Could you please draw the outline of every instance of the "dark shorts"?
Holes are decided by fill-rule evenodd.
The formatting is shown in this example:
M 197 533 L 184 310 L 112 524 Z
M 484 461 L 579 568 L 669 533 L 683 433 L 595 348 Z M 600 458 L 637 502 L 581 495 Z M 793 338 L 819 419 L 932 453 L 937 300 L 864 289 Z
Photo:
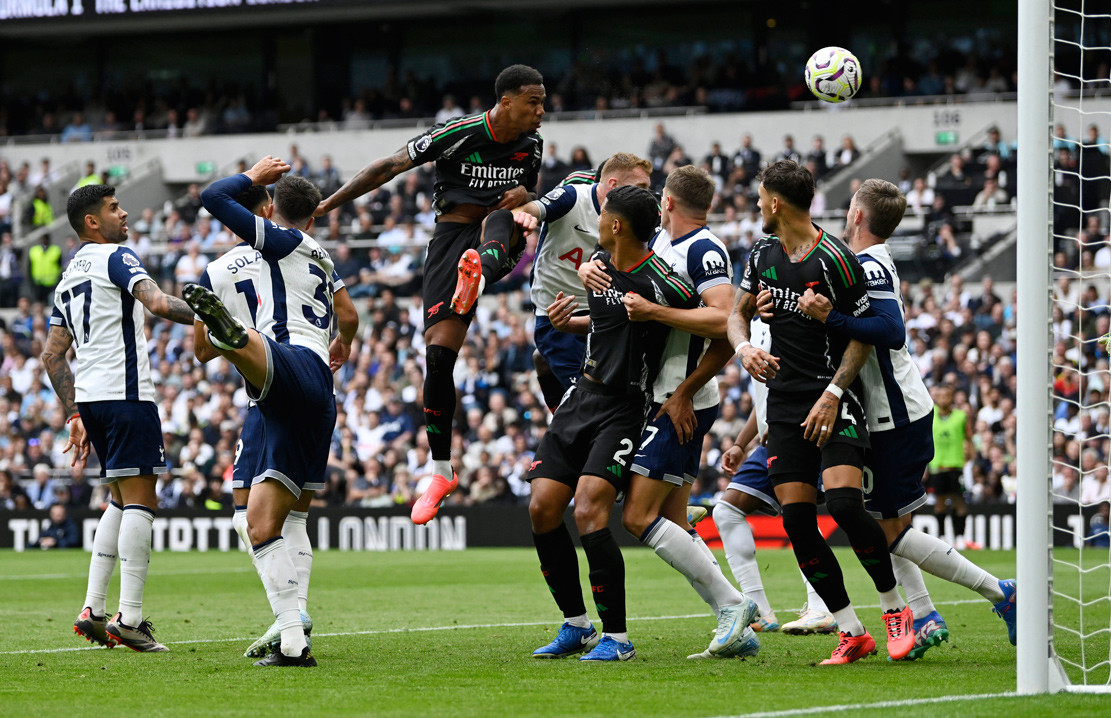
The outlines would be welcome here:
M 632 468 L 633 473 L 681 486 L 685 483 L 693 483 L 698 473 L 704 438 L 718 416 L 718 406 L 695 411 L 696 425 L 693 437 L 686 444 L 681 444 L 671 418 L 665 414 L 653 420 L 662 405 L 654 402 L 649 407 L 648 420 L 640 439 L 639 448 L 635 456 Z
M 853 420 L 845 419 L 843 411 L 839 410 L 830 439 L 820 449 L 816 443 L 805 438 L 803 427 L 793 422 L 789 423 L 774 422 L 769 424 L 767 446 L 769 475 L 773 485 L 798 481 L 816 486 L 821 475 L 828 468 L 845 465 L 863 468 L 865 452 L 869 445 L 868 435 L 862 411 L 855 402 L 842 402 L 840 406 L 847 409 Z
M 121 478 L 159 474 L 167 470 L 159 415 L 155 403 L 146 401 L 112 400 L 111 401 L 83 402 L 78 407 L 87 436 L 101 465 L 101 483 L 111 483 Z
M 924 473 L 934 454 L 932 427 L 934 417 L 932 413 L 905 426 L 871 435 L 876 448 L 866 451 L 863 484 L 866 510 L 876 519 L 896 518 L 905 515 L 923 506 L 928 498 L 922 482 Z
M 308 348 L 278 343 L 265 336 L 268 363 L 266 384 L 261 392 L 248 384 L 248 395 L 258 402 L 262 429 L 252 484 L 267 479 L 277 479 L 298 497 L 303 489 L 322 490 L 332 434 L 335 426 L 336 414 L 332 374 L 320 357 Z
M 263 422 L 261 412 L 256 404 L 252 403 L 248 408 L 234 455 L 232 484 L 234 489 L 250 489 L 257 471 L 257 463 L 259 455 L 259 448 L 263 440 Z
M 466 315 L 455 315 L 450 306 L 458 278 L 458 263 L 466 249 L 477 249 L 481 240 L 482 222 L 466 223 L 438 222 L 427 247 L 422 288 L 422 306 L 425 313 L 424 320 L 425 330 L 441 320 L 451 317 L 457 317 L 469 325 L 474 316 L 474 309 Z
M 963 494 L 964 490 L 963 481 L 963 471 L 958 469 L 953 469 L 930 474 L 928 481 L 929 492 L 935 495 Z
M 534 338 L 536 347 L 553 373 L 565 390 L 570 388 L 580 374 L 582 361 L 585 351 L 585 336 L 555 329 L 547 317 L 537 316 L 535 322 Z
M 765 512 L 775 516 L 781 514 L 781 508 L 775 496 L 774 488 L 768 473 L 766 448 L 761 445 L 756 448 L 734 474 L 730 481 L 728 488 L 750 495 L 760 500 L 766 505 Z
M 629 480 L 629 469 L 644 423 L 646 403 L 643 397 L 607 395 L 584 389 L 581 380 L 559 406 L 537 450 L 528 475 L 529 481 L 539 478 L 549 478 L 574 488 L 582 475 L 598 476 L 608 481 L 620 492 L 626 490 Z

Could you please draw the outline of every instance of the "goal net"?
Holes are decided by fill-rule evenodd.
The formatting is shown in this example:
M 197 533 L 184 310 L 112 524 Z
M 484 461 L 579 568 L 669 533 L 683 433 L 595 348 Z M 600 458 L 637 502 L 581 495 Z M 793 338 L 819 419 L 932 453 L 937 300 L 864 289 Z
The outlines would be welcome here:
M 1111 321 L 1111 252 L 1108 199 L 1111 194 L 1111 79 L 1111 14 L 1089 0 L 1019 0 L 1018 196 L 1019 204 L 1018 287 L 1018 542 L 1018 644 L 1017 689 L 1021 694 L 1061 690 L 1111 692 L 1111 567 L 1107 515 L 1111 489 L 1108 468 L 1111 450 L 1111 374 L 1108 370 L 1108 347 L 1103 341 Z

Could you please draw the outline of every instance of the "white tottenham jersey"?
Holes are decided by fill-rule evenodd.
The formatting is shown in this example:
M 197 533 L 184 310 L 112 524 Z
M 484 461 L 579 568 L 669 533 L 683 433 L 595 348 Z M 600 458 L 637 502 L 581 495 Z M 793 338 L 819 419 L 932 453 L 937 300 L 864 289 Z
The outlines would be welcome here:
M 860 372 L 865 392 L 865 406 L 869 431 L 874 433 L 904 426 L 929 414 L 933 407 L 933 402 L 905 343 L 899 349 L 874 348 Z M 864 273 L 866 290 L 871 301 L 893 300 L 897 303 L 900 316 L 906 321 L 898 274 L 887 247 L 881 244 L 870 247 L 858 254 Z
M 599 240 L 598 221 L 600 211 L 595 184 L 557 186 L 538 201 L 542 224 L 531 280 L 531 298 L 537 316 L 547 316 L 547 308 L 561 291 L 567 296 L 585 297 L 585 290 L 577 274 L 578 267 L 590 257 Z M 585 302 L 580 302 L 580 306 L 585 312 Z
M 215 293 L 233 316 L 245 325 L 257 329 L 258 325 L 257 321 L 258 309 L 262 302 L 259 291 L 261 267 L 265 265 L 262 254 L 248 243 L 240 243 L 209 264 L 198 282 Z M 342 280 L 334 271 L 332 279 L 335 292 L 346 287 Z M 272 340 L 277 338 L 270 334 Z
M 233 199 L 251 185 L 251 180 L 243 173 L 214 182 L 202 194 L 202 202 L 207 210 L 237 236 L 248 242 L 261 253 L 265 266 L 260 266 L 259 283 L 260 303 L 257 310 L 256 329 L 279 343 L 308 347 L 327 365 L 329 361 L 328 350 L 333 312 L 334 266 L 326 250 L 307 234 L 299 230 L 285 228 L 253 214 Z
M 757 430 L 757 438 L 762 437 L 767 430 L 767 407 L 768 389 L 766 383 L 761 382 L 751 379 L 749 389 L 753 402 L 753 410 L 756 414 Z M 768 325 L 754 315 L 750 323 L 750 343 L 755 347 L 770 353 L 771 345 L 771 334 Z
M 75 370 L 75 398 L 78 403 L 110 400 L 155 401 L 155 392 L 151 377 L 144 328 L 144 307 L 130 293 L 137 282 L 150 277 L 138 256 L 131 250 L 119 245 L 88 242 L 82 244 L 65 271 L 55 291 L 51 325 L 66 327 L 73 337 L 77 359 Z
M 700 294 L 714 286 L 731 283 L 732 269 L 726 248 L 705 226 L 676 239 L 672 239 L 666 230 L 660 229 L 651 244 L 651 249 Z M 660 371 L 653 385 L 653 401 L 662 404 L 695 369 L 709 344 L 708 340 L 677 329 L 671 329 L 662 357 Z M 694 410 L 710 408 L 719 404 L 718 384 L 715 376 L 696 392 L 693 400 Z
M 329 347 L 334 295 L 334 265 L 326 250 L 307 234 L 298 230 L 284 228 L 257 216 L 254 245 L 262 254 L 267 266 L 260 273 L 261 303 L 258 310 L 257 327 L 260 332 L 273 337 L 277 342 L 306 347 L 314 351 L 327 366 L 329 362 Z

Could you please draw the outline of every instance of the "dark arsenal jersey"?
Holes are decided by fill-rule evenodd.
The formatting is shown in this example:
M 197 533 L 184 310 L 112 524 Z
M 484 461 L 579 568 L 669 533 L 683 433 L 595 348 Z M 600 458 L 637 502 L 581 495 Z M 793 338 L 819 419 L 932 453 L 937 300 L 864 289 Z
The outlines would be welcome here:
M 608 253 L 600 250 L 593 256 L 605 262 L 605 270 L 612 282 L 611 287 L 603 293 L 587 290 L 590 315 L 590 332 L 587 337 L 582 371 L 617 394 L 647 393 L 656 377 L 670 328 L 657 322 L 632 322 L 621 299 L 627 293 L 635 293 L 660 305 L 687 309 L 701 306 L 700 296 L 671 270 L 666 263 L 651 251 L 634 267 L 627 272 L 618 271 L 612 264 Z
M 790 262 L 778 237 L 773 235 L 762 238 L 755 244 L 746 264 L 740 286 L 743 291 L 757 294 L 765 287 L 774 295 L 774 316 L 768 321 L 772 339 L 770 353 L 779 358 L 780 371 L 769 381 L 768 421 L 803 421 L 819 396 L 833 378 L 849 340 L 844 334 L 827 330 L 826 325 L 803 315 L 798 308 L 798 298 L 809 288 L 829 299 L 837 311 L 857 318 L 870 312 L 862 268 L 856 256 L 836 238 L 821 230 L 818 240 L 799 262 Z M 844 394 L 860 405 L 863 396 L 858 378 Z
M 512 142 L 500 143 L 494 135 L 488 112 L 458 118 L 435 126 L 406 143 L 409 157 L 417 166 L 435 160 L 437 179 L 434 189 L 434 206 L 437 214 L 443 214 L 456 205 L 465 203 L 487 206 L 497 204 L 505 192 L 519 185 L 531 192 L 535 191 L 542 156 L 543 140 L 537 132 L 522 133 Z

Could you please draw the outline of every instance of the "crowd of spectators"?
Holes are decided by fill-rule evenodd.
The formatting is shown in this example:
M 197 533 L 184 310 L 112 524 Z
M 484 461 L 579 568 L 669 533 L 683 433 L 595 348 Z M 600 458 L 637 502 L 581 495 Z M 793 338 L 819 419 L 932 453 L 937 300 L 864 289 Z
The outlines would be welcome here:
M 333 258 L 361 313 L 361 328 L 350 362 L 335 375 L 339 416 L 330 454 L 327 488 L 314 499 L 317 505 L 389 506 L 411 502 L 431 477 L 432 466 L 422 428 L 423 349 L 419 287 L 421 256 L 435 218 L 430 207 L 432 173 L 425 167 L 330 215 L 317 236 L 333 242 Z M 956 404 L 974 418 L 974 452 L 966 468 L 968 499 L 974 503 L 1015 501 L 1015 295 L 1003 300 L 988 277 L 977 290 L 966 289 L 959 275 L 904 286 L 908 344 L 929 387 L 944 383 L 956 388 Z M 527 294 L 532 247 L 516 271 L 482 302 L 456 368 L 461 432 L 454 436 L 452 455 L 462 482 L 452 503 L 527 502 L 526 474 L 549 417 L 531 369 L 533 312 Z M 226 509 L 235 444 L 247 400 L 239 374 L 222 358 L 201 366 L 192 356 L 192 329 L 148 317 L 149 349 L 170 472 L 158 483 L 161 506 Z M 67 469 L 65 420 L 39 362 L 50 306 L 50 291 L 38 294 L 25 286 L 0 333 L 0 504 L 6 508 L 101 505 L 105 494 L 91 490 L 84 475 Z M 1107 333 L 1111 316 L 1102 290 L 1062 277 L 1054 323 L 1059 390 L 1056 482 L 1061 496 L 1107 497 L 1108 420 L 1107 348 L 1092 339 Z M 788 136 L 776 152 L 761 153 L 750 135 L 732 152 L 715 143 L 700 161 L 719 182 L 712 228 L 726 243 L 739 267 L 761 228 L 754 195 L 756 171 L 766 162 L 786 156 L 832 171 L 857 159 L 850 136 L 834 151 L 826 150 L 822 138 L 813 138 L 809 152 L 802 156 Z M 200 206 L 198 187 L 168 207 L 142 209 L 131 222 L 131 245 L 165 288 L 175 292 L 236 240 Z M 745 372 L 733 362 L 721 374 L 722 414 L 707 437 L 695 497 L 706 501 L 725 486 L 717 465 L 752 409 Z M 660 183 L 673 163 L 690 160 L 659 124 L 647 149 Z M 289 152 L 294 170 L 315 181 L 326 195 L 342 182 L 328 158 L 309 161 L 293 146 Z M 584 150 L 562 157 L 551 144 L 541 182 L 553 185 L 569 172 L 593 167 Z M 913 211 L 928 204 L 928 180 L 904 178 Z M 76 249 L 72 242 L 60 254 L 63 267 Z
M 487 98 L 471 94 L 474 87 L 485 87 L 488 78 L 467 76 L 467 67 L 455 67 L 456 77 L 441 80 L 390 64 L 375 86 L 351 87 L 302 116 L 281 108 L 274 93 L 217 78 L 192 77 L 164 85 L 138 83 L 109 88 L 44 88 L 33 97 L 9 99 L 0 115 L 0 136 L 28 134 L 55 136 L 61 142 L 107 141 L 128 133 L 188 137 L 207 134 L 275 131 L 280 123 L 300 123 L 320 129 L 363 129 L 380 120 L 443 118 L 486 107 Z M 550 111 L 603 111 L 641 108 L 702 107 L 711 112 L 785 109 L 794 100 L 813 99 L 803 85 L 801 73 L 784 69 L 801 66 L 805 60 L 766 62 L 739 40 L 713 44 L 677 41 L 666 50 L 645 46 L 586 51 L 563 70 L 545 69 Z M 1012 92 L 1015 88 L 1016 51 L 1012 42 L 950 36 L 930 42 L 878 44 L 858 48 L 869 84 L 861 96 L 912 99 L 930 95 L 954 97 Z

